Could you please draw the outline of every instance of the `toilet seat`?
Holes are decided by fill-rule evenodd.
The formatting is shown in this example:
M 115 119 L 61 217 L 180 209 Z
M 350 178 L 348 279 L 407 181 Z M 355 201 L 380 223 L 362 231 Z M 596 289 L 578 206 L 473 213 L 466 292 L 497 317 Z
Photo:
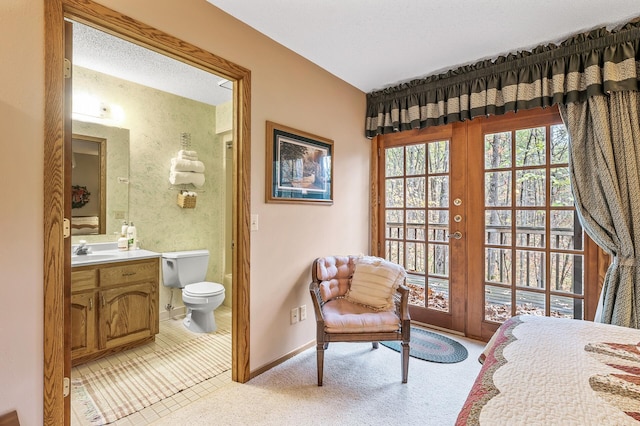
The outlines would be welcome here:
M 200 282 L 192 284 L 186 285 L 183 289 L 183 294 L 188 296 L 197 297 L 209 297 L 218 295 L 225 292 L 224 286 L 218 283 L 210 282 Z

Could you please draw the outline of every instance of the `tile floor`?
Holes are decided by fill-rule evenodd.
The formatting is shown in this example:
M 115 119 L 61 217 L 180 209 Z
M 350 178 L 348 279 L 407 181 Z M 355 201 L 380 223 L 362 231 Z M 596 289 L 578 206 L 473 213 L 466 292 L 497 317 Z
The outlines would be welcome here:
M 182 321 L 183 316 L 177 316 L 171 319 L 160 321 L 160 331 L 154 342 L 74 367 L 71 374 L 73 379 L 80 374 L 101 369 L 151 352 L 173 346 L 188 340 L 196 338 L 199 334 L 191 332 L 183 326 Z M 200 383 L 195 386 L 156 403 L 138 412 L 123 418 L 112 424 L 119 426 L 137 426 L 146 425 L 164 416 L 185 406 L 231 382 L 231 370 Z M 222 306 L 215 310 L 216 323 L 219 330 L 231 330 L 231 308 Z M 80 408 L 76 407 L 72 398 L 71 407 L 71 426 L 85 426 L 90 424 L 83 416 Z M 231 350 L 229 346 L 227 356 L 231 359 Z

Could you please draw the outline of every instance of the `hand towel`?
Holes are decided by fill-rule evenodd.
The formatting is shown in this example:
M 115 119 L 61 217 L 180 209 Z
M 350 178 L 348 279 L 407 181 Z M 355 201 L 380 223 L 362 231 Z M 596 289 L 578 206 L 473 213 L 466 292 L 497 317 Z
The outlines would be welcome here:
M 197 152 L 196 151 L 188 150 L 180 150 L 178 153 L 178 158 L 187 160 L 196 161 L 198 160 Z
M 171 171 L 169 178 L 171 185 L 192 184 L 197 187 L 203 187 L 205 180 L 205 175 L 202 173 L 189 172 L 185 172 Z
M 171 171 L 186 172 L 193 172 L 202 173 L 206 170 L 204 164 L 200 161 L 196 161 L 188 160 L 177 158 L 171 158 Z

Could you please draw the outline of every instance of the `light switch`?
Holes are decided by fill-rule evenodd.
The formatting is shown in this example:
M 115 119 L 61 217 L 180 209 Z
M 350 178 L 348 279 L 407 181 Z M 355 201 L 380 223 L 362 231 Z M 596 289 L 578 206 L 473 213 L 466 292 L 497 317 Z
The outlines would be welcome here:
M 251 217 L 251 231 L 257 231 L 258 229 L 258 215 L 256 214 L 252 214 Z

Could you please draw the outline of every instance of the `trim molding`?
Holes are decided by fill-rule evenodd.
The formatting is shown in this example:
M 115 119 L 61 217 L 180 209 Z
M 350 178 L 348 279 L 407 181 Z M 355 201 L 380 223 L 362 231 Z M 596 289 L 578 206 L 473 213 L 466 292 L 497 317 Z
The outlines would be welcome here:
M 302 346 L 269 363 L 262 366 L 255 370 L 250 373 L 250 380 L 269 370 L 281 364 L 299 354 L 316 345 L 315 340 L 313 340 Z
M 69 331 L 70 317 L 65 312 L 64 294 L 69 291 L 70 281 L 70 256 L 64 248 L 66 241 L 63 237 L 64 206 L 70 203 L 64 184 L 65 166 L 64 126 L 65 112 L 63 64 L 64 52 L 64 18 L 68 17 L 88 25 L 94 26 L 122 38 L 233 81 L 236 85 L 233 101 L 235 106 L 233 136 L 238 143 L 234 144 L 233 191 L 233 227 L 232 273 L 234 277 L 232 291 L 232 380 L 243 383 L 250 379 L 250 229 L 250 154 L 251 136 L 250 127 L 251 71 L 136 20 L 89 0 L 43 0 L 45 16 L 45 100 L 44 153 L 44 277 L 44 348 L 43 425 L 70 425 L 70 400 L 62 395 L 65 359 L 70 360 L 70 348 L 64 337 Z

